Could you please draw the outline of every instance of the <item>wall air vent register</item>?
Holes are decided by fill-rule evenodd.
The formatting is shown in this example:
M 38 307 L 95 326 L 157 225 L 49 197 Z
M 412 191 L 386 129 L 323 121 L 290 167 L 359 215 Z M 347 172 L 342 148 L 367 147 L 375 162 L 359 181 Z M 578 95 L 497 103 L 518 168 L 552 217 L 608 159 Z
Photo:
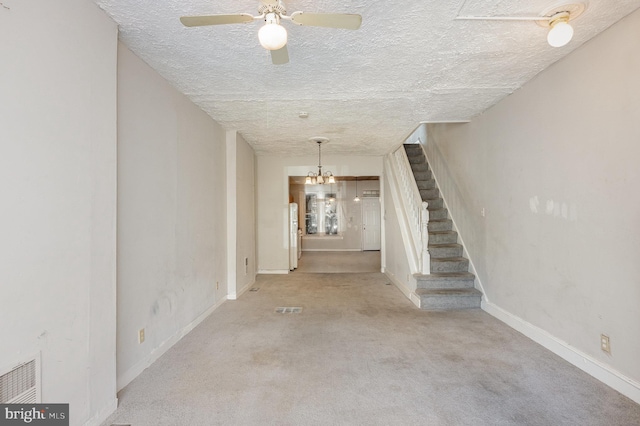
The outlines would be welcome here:
M 40 386 L 40 363 L 39 356 L 30 360 L 0 371 L 0 403 L 5 404 L 13 403 L 18 404 L 41 403 Z

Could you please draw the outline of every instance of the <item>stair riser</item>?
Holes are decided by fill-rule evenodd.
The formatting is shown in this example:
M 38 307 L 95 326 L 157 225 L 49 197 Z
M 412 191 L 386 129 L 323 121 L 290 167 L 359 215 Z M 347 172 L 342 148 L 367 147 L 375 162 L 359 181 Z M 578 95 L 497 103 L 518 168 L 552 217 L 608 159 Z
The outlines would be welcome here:
M 444 206 L 443 201 L 441 198 L 440 199 L 432 200 L 428 201 L 428 210 L 438 210 L 443 209 Z
M 412 156 L 408 156 L 408 157 L 410 164 L 421 164 L 426 163 L 426 159 L 424 155 L 410 155 Z
M 452 229 L 452 222 L 447 220 L 443 222 L 429 222 L 428 225 L 428 230 L 432 232 L 435 231 L 451 231 Z
M 459 279 L 439 280 L 417 280 L 417 288 L 432 289 L 443 289 L 466 288 L 474 288 L 474 279 L 472 278 L 467 279 L 463 278 Z
M 418 181 L 428 180 L 432 179 L 432 176 L 430 171 L 413 171 L 414 178 Z
M 462 309 L 467 309 L 480 308 L 481 302 L 481 296 L 421 296 L 421 309 L 426 310 L 439 310 Z
M 425 163 L 421 164 L 411 164 L 411 168 L 413 172 L 424 172 L 429 170 L 428 167 L 429 166 Z
M 431 258 L 443 258 L 462 257 L 463 250 L 462 246 L 458 245 L 453 247 L 429 247 L 429 251 Z
M 447 219 L 448 215 L 447 214 L 447 210 L 445 209 L 439 209 L 441 210 L 437 210 L 429 211 L 429 220 L 438 220 Z
M 435 188 L 435 180 L 416 180 L 417 185 L 420 190 L 426 190 Z
M 452 244 L 457 243 L 457 235 L 454 231 L 453 233 L 443 234 L 429 234 L 429 242 L 432 244 Z
M 443 261 L 436 259 L 432 259 L 431 264 L 431 273 L 458 272 L 468 272 L 468 261 L 467 259 L 455 261 Z
M 420 190 L 420 194 L 423 200 L 431 200 L 438 199 L 440 195 L 439 196 L 439 191 L 436 187 L 432 189 L 426 189 Z

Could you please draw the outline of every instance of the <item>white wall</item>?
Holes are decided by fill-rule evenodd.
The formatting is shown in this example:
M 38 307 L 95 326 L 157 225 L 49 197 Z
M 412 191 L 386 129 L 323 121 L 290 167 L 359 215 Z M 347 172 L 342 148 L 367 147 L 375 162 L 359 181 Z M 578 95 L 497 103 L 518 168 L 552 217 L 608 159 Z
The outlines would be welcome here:
M 70 403 L 70 425 L 97 424 L 116 406 L 115 358 L 116 174 L 116 67 L 117 27 L 96 5 L 85 0 L 52 1 L 34 0 L 27 2 L 12 2 L 9 9 L 0 8 L 0 115 L 0 178 L 2 239 L 0 257 L 0 368 L 11 366 L 40 351 L 42 362 L 42 401 Z
M 486 292 L 485 309 L 540 336 L 548 335 L 547 343 L 558 343 L 558 351 L 577 352 L 581 363 L 595 375 L 601 374 L 634 399 L 640 402 L 640 261 L 640 199 L 637 195 L 640 184 L 640 54 L 640 11 L 636 11 L 536 77 L 523 88 L 466 125 L 430 125 L 427 146 L 428 155 Z M 609 356 L 600 350 L 600 333 L 610 335 L 612 352 Z M 481 208 L 486 208 L 486 217 L 481 216 Z
M 236 163 L 237 167 L 236 182 L 236 203 L 237 207 L 236 216 L 237 220 L 236 225 L 237 232 L 236 263 L 237 294 L 240 294 L 255 282 L 257 261 L 256 256 L 255 203 L 255 154 L 250 145 L 238 134 L 236 140 Z M 245 272 L 245 257 L 247 261 L 247 267 Z
M 118 266 L 117 359 L 118 387 L 122 388 L 225 299 L 227 292 L 226 256 L 225 131 L 215 122 L 124 46 L 120 44 L 118 51 Z M 138 330 L 145 327 L 146 341 L 138 344 Z
M 383 191 L 385 195 L 382 214 L 382 218 L 384 222 L 384 239 L 385 243 L 384 256 L 384 272 L 403 293 L 416 304 L 416 298 L 410 295 L 416 290 L 416 281 L 413 277 L 411 270 L 400 227 L 399 220 L 396 210 L 399 203 L 394 200 L 394 195 L 391 188 L 391 171 L 385 167 L 385 175 Z
M 288 215 L 289 189 L 288 176 L 303 176 L 312 170 L 317 169 L 317 156 L 299 157 L 273 156 L 257 156 L 256 192 L 257 208 L 257 238 L 258 272 L 265 273 L 286 273 L 289 269 Z M 382 174 L 382 157 L 376 156 L 337 156 L 323 155 L 323 170 L 330 170 L 335 176 L 378 176 Z

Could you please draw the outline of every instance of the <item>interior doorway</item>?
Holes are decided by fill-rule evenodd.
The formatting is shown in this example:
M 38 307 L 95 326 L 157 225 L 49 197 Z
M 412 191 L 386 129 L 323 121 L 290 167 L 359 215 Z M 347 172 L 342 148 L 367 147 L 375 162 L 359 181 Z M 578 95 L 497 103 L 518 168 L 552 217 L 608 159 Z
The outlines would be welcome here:
M 381 271 L 381 233 L 380 176 L 336 176 L 334 183 L 314 184 L 305 184 L 306 176 L 289 176 L 289 201 L 298 205 L 298 229 L 301 235 L 300 243 L 302 254 L 298 260 L 297 271 L 320 272 L 359 272 L 365 270 Z M 351 271 L 349 268 L 350 262 L 343 262 L 346 258 L 353 259 Z M 368 255 L 356 256 L 363 253 Z M 368 262 L 368 266 L 362 265 Z

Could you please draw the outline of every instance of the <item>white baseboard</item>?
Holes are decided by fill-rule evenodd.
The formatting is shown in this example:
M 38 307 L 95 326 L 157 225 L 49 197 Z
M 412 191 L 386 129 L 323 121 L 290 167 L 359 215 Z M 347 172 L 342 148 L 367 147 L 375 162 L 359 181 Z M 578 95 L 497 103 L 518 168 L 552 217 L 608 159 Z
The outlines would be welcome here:
M 258 274 L 288 274 L 290 271 L 287 269 L 283 269 L 285 270 L 258 270 Z
M 482 300 L 482 309 L 488 313 L 552 352 L 584 371 L 605 384 L 636 402 L 640 404 L 640 384 L 599 361 L 562 341 L 553 336 L 544 330 L 537 327 L 493 304 Z
M 97 426 L 101 425 L 104 421 L 108 419 L 108 417 L 116 411 L 118 404 L 118 400 L 119 399 L 115 398 L 102 408 L 92 417 L 88 421 L 84 423 L 84 426 Z
M 399 280 L 392 274 L 388 272 L 383 272 L 400 291 L 413 303 L 420 309 L 420 298 L 407 286 Z
M 302 249 L 302 252 L 361 252 L 364 250 L 358 249 Z
M 141 373 L 158 359 L 169 349 L 192 330 L 212 313 L 216 309 L 227 300 L 227 297 L 225 296 L 197 317 L 197 318 L 160 344 L 157 348 L 153 350 L 143 359 L 137 363 L 123 374 L 117 378 L 117 390 L 120 391 L 132 381 Z
M 248 283 L 241 289 L 236 293 L 232 295 L 231 294 L 226 298 L 229 300 L 236 300 L 250 288 L 255 284 L 255 276 L 254 276 L 252 281 Z

